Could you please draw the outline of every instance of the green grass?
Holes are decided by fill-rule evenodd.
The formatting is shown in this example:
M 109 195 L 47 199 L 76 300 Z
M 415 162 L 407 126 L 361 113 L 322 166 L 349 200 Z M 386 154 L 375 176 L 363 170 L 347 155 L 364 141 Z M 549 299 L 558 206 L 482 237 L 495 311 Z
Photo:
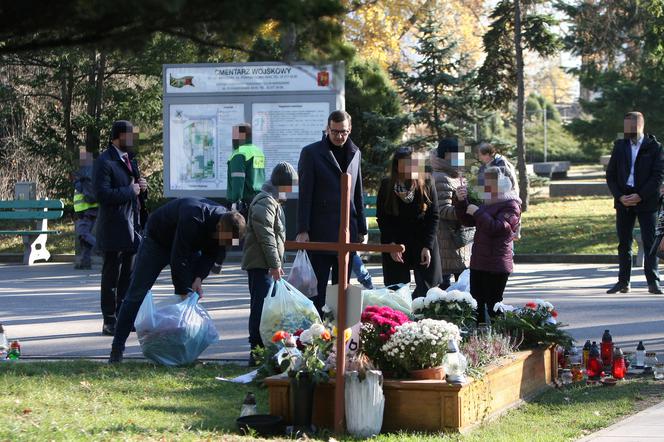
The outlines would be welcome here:
M 254 440 L 235 434 L 235 421 L 244 397 L 249 390 L 255 392 L 260 412 L 267 412 L 267 391 L 254 385 L 240 385 L 218 382 L 213 377 L 235 375 L 247 370 L 242 367 L 210 364 L 181 368 L 164 368 L 145 363 L 126 363 L 119 366 L 109 366 L 94 362 L 0 363 L 0 383 L 5 388 L 0 400 L 0 414 L 3 418 L 0 427 L 0 440 L 184 440 Z M 407 433 L 381 435 L 375 440 L 388 442 L 407 441 L 551 441 L 572 440 L 581 435 L 608 426 L 619 418 L 661 401 L 664 393 L 664 384 L 643 379 L 620 383 L 617 387 L 583 386 L 548 391 L 536 400 L 508 413 L 500 419 L 483 425 L 465 436 L 452 435 Z
M 615 215 L 611 198 L 589 198 L 576 197 L 533 200 L 528 211 L 522 215 L 522 239 L 515 244 L 517 254 L 541 253 L 560 254 L 617 254 L 617 240 L 615 232 Z M 72 219 L 64 219 L 49 223 L 49 228 L 62 231 L 61 235 L 48 235 L 48 249 L 53 254 L 74 254 L 74 224 Z M 0 253 L 23 253 L 22 239 L 18 236 L 0 236 Z M 21 226 L 3 222 L 2 229 L 8 229 Z M 369 218 L 369 228 L 377 228 L 375 218 Z M 379 237 L 371 237 L 371 241 L 379 242 Z
M 544 253 L 551 254 L 617 254 L 617 239 L 615 231 L 615 215 L 612 199 L 596 197 L 590 198 L 576 197 L 572 198 L 554 198 L 531 202 L 527 212 L 522 214 L 522 237 L 515 245 L 516 254 Z
M 58 220 L 49 222 L 48 225 L 49 230 L 58 230 L 62 233 L 58 235 L 53 234 L 48 235 L 47 247 L 51 254 L 74 254 L 75 241 L 74 228 L 74 220 L 70 218 L 63 218 Z M 23 253 L 23 242 L 21 236 L 13 235 L 2 235 L 0 238 L 0 253 Z M 27 230 L 30 225 L 26 222 L 15 222 L 3 221 L 0 225 L 0 230 Z
M 218 382 L 214 376 L 231 376 L 245 372 L 246 368 L 213 364 L 171 369 L 144 363 L 127 363 L 115 366 L 92 362 L 0 363 L 0 385 L 5 386 L 0 401 L 0 412 L 3 422 L 0 426 L 0 440 L 157 440 L 163 438 L 170 440 L 193 440 L 213 438 L 235 431 L 235 422 L 247 391 L 255 391 L 261 412 L 267 412 L 267 392 L 256 387 Z

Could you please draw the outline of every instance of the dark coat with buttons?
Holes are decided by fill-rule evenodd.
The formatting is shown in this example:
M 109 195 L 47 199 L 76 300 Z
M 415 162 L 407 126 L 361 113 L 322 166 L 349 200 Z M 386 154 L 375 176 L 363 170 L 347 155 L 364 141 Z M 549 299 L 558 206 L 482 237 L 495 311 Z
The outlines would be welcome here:
M 131 184 L 139 175 L 138 165 L 130 153 L 129 156 L 133 171 L 130 172 L 127 166 L 122 160 L 115 148 L 110 145 L 95 161 L 93 169 L 93 179 L 95 196 L 99 204 L 99 208 L 96 229 L 97 248 L 102 252 L 113 251 L 136 251 L 139 239 L 135 232 L 140 232 L 140 217 L 137 197 L 134 192 Z
M 337 242 L 339 238 L 339 231 L 341 207 L 341 179 L 342 171 L 331 150 L 328 139 L 326 135 L 321 141 L 308 145 L 302 149 L 298 163 L 299 191 L 297 225 L 297 232 L 308 232 L 310 241 L 331 242 Z M 351 241 L 357 241 L 358 235 L 367 235 L 367 228 L 364 213 L 364 207 L 361 168 L 361 152 L 349 138 L 343 146 L 348 152 L 348 166 L 346 172 L 351 175 L 350 203 L 350 227 Z

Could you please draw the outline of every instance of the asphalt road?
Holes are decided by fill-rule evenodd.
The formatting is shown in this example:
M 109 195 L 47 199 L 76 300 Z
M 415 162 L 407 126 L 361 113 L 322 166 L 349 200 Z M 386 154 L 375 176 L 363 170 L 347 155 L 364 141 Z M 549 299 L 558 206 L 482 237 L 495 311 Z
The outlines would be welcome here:
M 98 266 L 90 271 L 74 270 L 71 263 L 48 263 L 29 266 L 0 264 L 0 319 L 9 338 L 21 340 L 23 355 L 33 357 L 107 357 L 112 338 L 101 335 L 101 319 L 99 301 L 100 270 Z M 600 340 L 604 329 L 609 328 L 616 343 L 627 351 L 634 351 L 638 340 L 643 340 L 647 350 L 664 352 L 664 296 L 649 295 L 641 269 L 635 269 L 630 294 L 606 295 L 605 290 L 617 279 L 617 265 L 539 264 L 518 264 L 508 283 L 505 302 L 517 305 L 538 298 L 552 302 L 560 313 L 559 320 L 569 325 L 570 332 L 582 345 L 585 339 Z M 202 302 L 214 320 L 221 336 L 220 341 L 209 347 L 201 356 L 207 358 L 245 361 L 248 355 L 247 330 L 249 299 L 246 276 L 237 264 L 230 264 L 218 275 L 212 275 L 204 284 L 205 296 Z M 171 295 L 170 274 L 167 268 L 161 275 L 154 289 L 155 296 L 159 297 Z M 126 356 L 141 356 L 140 347 L 133 333 L 128 342 Z M 376 285 L 381 285 L 382 278 L 380 266 L 369 266 Z

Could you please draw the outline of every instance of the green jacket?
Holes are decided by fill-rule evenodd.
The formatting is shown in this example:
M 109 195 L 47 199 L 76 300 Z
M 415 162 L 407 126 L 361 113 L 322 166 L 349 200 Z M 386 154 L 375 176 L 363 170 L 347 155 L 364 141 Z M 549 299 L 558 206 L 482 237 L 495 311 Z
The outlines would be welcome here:
M 236 149 L 230 157 L 228 161 L 227 174 L 227 197 L 228 201 L 233 202 L 241 201 L 248 202 L 252 201 L 253 197 L 260 191 L 262 186 L 265 181 L 265 157 L 263 151 L 258 147 L 252 144 L 245 144 Z
M 252 200 L 249 210 L 244 245 L 242 264 L 242 270 L 279 268 L 283 266 L 285 235 L 286 237 L 285 218 L 284 212 L 276 197 L 276 191 L 269 182 L 264 185 L 262 191 Z

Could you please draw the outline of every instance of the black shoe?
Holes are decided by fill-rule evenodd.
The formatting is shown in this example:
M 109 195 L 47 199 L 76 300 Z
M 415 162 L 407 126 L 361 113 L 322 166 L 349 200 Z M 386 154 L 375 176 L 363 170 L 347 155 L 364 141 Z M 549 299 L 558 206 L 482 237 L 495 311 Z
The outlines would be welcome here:
M 102 328 L 102 335 L 107 336 L 114 336 L 115 332 L 115 324 L 104 324 Z
M 649 284 L 648 287 L 648 292 L 652 294 L 663 294 L 663 293 L 659 284 L 655 283 L 656 284 Z
M 123 352 L 119 350 L 112 349 L 108 360 L 108 364 L 114 364 L 121 363 L 123 359 Z
M 605 293 L 610 294 L 614 294 L 619 292 L 622 293 L 626 293 L 630 292 L 630 286 L 628 282 L 627 284 L 618 282 L 611 288 Z

